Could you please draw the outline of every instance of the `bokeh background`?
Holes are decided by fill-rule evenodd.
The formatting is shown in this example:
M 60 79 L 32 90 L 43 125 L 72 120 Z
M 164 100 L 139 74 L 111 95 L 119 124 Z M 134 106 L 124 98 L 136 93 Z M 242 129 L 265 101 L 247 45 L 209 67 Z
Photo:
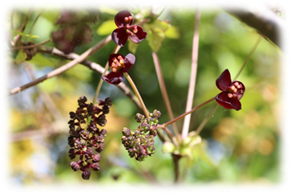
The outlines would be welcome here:
M 280 120 L 282 108 L 280 92 L 281 50 L 263 38 L 238 79 L 245 84 L 246 89 L 245 96 L 241 99 L 242 107 L 241 111 L 229 110 L 219 107 L 210 118 L 201 133 L 202 143 L 191 150 L 191 156 L 183 158 L 180 163 L 182 182 L 190 185 L 200 183 L 233 183 L 274 184 L 280 181 L 280 167 L 281 137 Z M 67 143 L 69 112 L 76 110 L 78 97 L 86 95 L 89 99 L 93 98 L 100 75 L 81 65 L 77 65 L 64 73 L 17 94 L 9 97 L 9 139 L 8 143 L 9 155 L 9 181 L 15 185 L 43 185 L 77 183 L 87 183 L 82 179 L 79 171 L 73 172 L 69 166 L 70 160 L 68 156 L 69 147 Z M 121 143 L 121 129 L 126 126 L 130 128 L 137 127 L 134 118 L 138 110 L 132 102 L 114 86 L 104 83 L 99 97 L 103 99 L 109 95 L 113 102 L 106 127 L 108 133 L 105 140 L 105 148 L 101 155 L 100 172 L 93 172 L 89 181 L 97 184 L 124 183 L 129 184 L 142 183 L 149 184 L 157 182 L 163 184 L 171 184 L 174 179 L 173 165 L 171 155 L 162 152 L 162 143 L 157 137 L 155 141 L 156 153 L 141 163 L 130 158 Z M 259 36 L 255 30 L 244 24 L 221 8 L 201 9 L 198 65 L 194 106 L 199 104 L 217 95 L 219 91 L 214 83 L 224 69 L 228 69 L 235 76 L 255 43 Z M 158 19 L 170 21 L 171 27 L 157 52 L 159 57 L 168 93 L 175 116 L 182 114 L 185 109 L 190 73 L 192 46 L 195 12 L 195 8 L 166 7 Z M 159 88 L 149 44 L 146 40 L 140 43 L 135 53 L 137 60 L 129 73 L 137 86 L 149 110 L 159 109 L 162 113 L 161 123 L 167 122 L 169 118 Z M 37 54 L 29 61 L 17 63 L 22 54 L 15 51 L 9 54 L 9 70 L 8 85 L 9 89 L 28 83 L 35 77 L 39 77 L 69 62 L 47 54 Z M 37 43 L 50 39 L 53 31 L 57 30 L 56 22 L 60 15 L 62 9 L 13 9 L 8 16 L 7 29 L 17 29 L 30 11 L 26 33 L 39 36 L 25 39 Z M 81 54 L 100 41 L 116 28 L 113 19 L 118 9 L 106 7 L 95 7 L 98 14 L 98 22 L 90 25 L 93 30 L 92 42 L 75 48 L 74 53 Z M 216 103 L 212 102 L 191 115 L 190 131 L 194 131 Z M 104 66 L 115 45 L 112 41 L 88 59 Z M 125 55 L 129 52 L 128 44 L 118 52 Z M 129 9 L 133 14 L 141 12 L 140 7 L 133 7 Z M 47 46 L 54 47 L 54 42 L 49 42 Z M 179 121 L 177 124 L 180 130 L 183 123 Z M 76 9 L 80 15 L 85 11 Z

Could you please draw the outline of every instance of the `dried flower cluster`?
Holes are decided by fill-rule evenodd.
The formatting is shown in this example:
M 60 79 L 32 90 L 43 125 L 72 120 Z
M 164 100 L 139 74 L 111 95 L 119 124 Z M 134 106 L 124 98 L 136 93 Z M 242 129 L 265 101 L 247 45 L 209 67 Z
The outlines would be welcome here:
M 122 142 L 122 143 L 128 152 L 130 157 L 134 157 L 135 159 L 139 161 L 143 161 L 147 156 L 151 156 L 154 152 L 155 151 L 154 144 L 154 138 L 157 134 L 157 126 L 159 122 L 158 118 L 159 119 L 161 115 L 160 111 L 154 109 L 154 113 L 150 113 L 149 118 L 145 118 L 145 116 L 139 113 L 137 113 L 136 118 L 137 123 L 141 123 L 138 127 L 136 131 L 132 131 L 128 128 L 124 128 L 122 132 L 123 133 L 123 137 L 121 138 Z
M 76 47 L 80 45 L 90 43 L 94 33 L 90 25 L 98 20 L 98 12 L 89 11 L 87 15 L 77 14 L 78 13 L 72 11 L 64 10 L 61 14 L 60 18 L 56 21 L 56 26 L 58 26 L 58 29 L 51 34 L 52 39 L 55 44 L 56 48 L 57 48 L 62 51 L 66 54 L 73 52 L 75 48 Z
M 99 169 L 100 154 L 104 147 L 104 137 L 106 136 L 107 130 L 98 128 L 98 126 L 104 127 L 107 121 L 105 115 L 109 113 L 109 109 L 112 104 L 111 100 L 107 97 L 104 102 L 100 100 L 99 107 L 95 106 L 91 103 L 86 103 L 87 100 L 85 96 L 78 98 L 78 106 L 76 112 L 70 112 L 70 121 L 68 122 L 70 130 L 70 135 L 68 139 L 68 143 L 71 148 L 69 151 L 69 158 L 74 159 L 78 154 L 79 158 L 77 162 L 73 161 L 69 164 L 74 171 L 80 170 L 82 171 L 82 178 L 86 180 L 90 179 L 91 172 L 88 170 L 91 168 L 96 171 L 100 170 Z

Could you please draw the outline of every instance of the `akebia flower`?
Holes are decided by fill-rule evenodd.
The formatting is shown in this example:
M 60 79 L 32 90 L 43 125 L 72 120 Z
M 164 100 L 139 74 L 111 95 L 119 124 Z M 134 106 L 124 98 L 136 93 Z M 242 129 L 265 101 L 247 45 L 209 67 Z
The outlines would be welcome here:
M 124 46 L 127 41 L 128 37 L 132 42 L 139 44 L 138 43 L 145 39 L 147 33 L 143 31 L 143 30 L 140 26 L 136 25 L 132 25 L 133 21 L 133 19 L 132 14 L 128 11 L 125 10 L 118 12 L 115 17 L 115 24 L 116 24 L 118 28 L 113 31 L 112 36 L 112 40 L 117 44 L 120 46 Z
M 222 92 L 217 95 L 216 97 L 216 101 L 222 106 L 227 109 L 231 109 L 240 110 L 241 108 L 241 104 L 239 100 L 241 99 L 245 91 L 245 87 L 244 84 L 238 81 L 231 81 L 231 77 L 228 69 L 226 69 L 220 76 L 216 81 L 216 85 Z
M 117 54 L 111 54 L 108 61 L 109 62 L 109 66 L 112 71 L 106 75 L 101 77 L 103 80 L 111 84 L 117 85 L 118 84 L 123 81 L 123 74 L 124 72 L 128 72 L 135 62 L 135 56 L 132 54 L 130 53 L 124 57 L 123 55 Z

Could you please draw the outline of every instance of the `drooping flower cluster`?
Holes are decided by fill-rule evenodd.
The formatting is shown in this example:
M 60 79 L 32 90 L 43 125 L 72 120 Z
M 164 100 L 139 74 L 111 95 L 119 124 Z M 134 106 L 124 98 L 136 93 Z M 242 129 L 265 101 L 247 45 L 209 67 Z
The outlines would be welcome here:
M 124 46 L 127 41 L 128 38 L 133 42 L 138 44 L 139 43 L 146 38 L 147 33 L 143 31 L 142 27 L 141 27 L 137 25 L 132 25 L 133 21 L 133 19 L 132 15 L 129 11 L 125 10 L 118 12 L 115 17 L 115 23 L 118 28 L 113 31 L 112 36 L 112 40 L 117 44 L 120 46 Z
M 123 144 L 125 148 L 128 152 L 130 157 L 134 157 L 135 159 L 139 161 L 143 161 L 147 156 L 151 156 L 155 152 L 154 143 L 154 138 L 157 134 L 157 126 L 159 122 L 158 118 L 159 119 L 161 115 L 160 111 L 154 109 L 154 113 L 150 113 L 149 118 L 145 118 L 145 116 L 139 113 L 136 114 L 136 122 L 141 123 L 138 127 L 136 131 L 133 131 L 125 127 L 122 131 L 123 135 L 121 139 Z
M 231 77 L 228 69 L 226 69 L 220 76 L 216 81 L 216 85 L 222 92 L 217 95 L 216 97 L 216 101 L 222 106 L 227 109 L 231 109 L 240 110 L 241 108 L 241 104 L 239 100 L 242 98 L 245 91 L 245 87 L 243 83 L 239 81 L 231 81 Z
M 86 103 L 87 100 L 85 96 L 78 98 L 78 106 L 76 112 L 70 112 L 70 121 L 68 122 L 70 130 L 69 131 L 70 135 L 68 139 L 68 143 L 71 148 L 69 151 L 69 158 L 73 159 L 79 156 L 78 160 L 77 162 L 73 161 L 69 164 L 74 171 L 81 170 L 82 172 L 82 178 L 86 180 L 90 179 L 91 172 L 88 170 L 91 168 L 96 171 L 100 170 L 99 169 L 100 154 L 104 147 L 104 138 L 107 132 L 105 129 L 100 129 L 99 126 L 104 127 L 107 122 L 105 115 L 109 113 L 109 109 L 112 104 L 110 98 L 106 98 L 103 102 L 100 99 L 99 106 L 95 106 L 91 103 Z

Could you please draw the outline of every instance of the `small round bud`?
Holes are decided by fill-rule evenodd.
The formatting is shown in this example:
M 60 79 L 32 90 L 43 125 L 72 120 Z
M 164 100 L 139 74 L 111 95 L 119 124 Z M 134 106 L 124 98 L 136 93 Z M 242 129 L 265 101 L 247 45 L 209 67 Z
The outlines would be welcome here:
M 91 166 L 92 169 L 96 171 L 98 171 L 100 168 L 99 163 L 95 162 L 97 163 L 93 163 Z
M 98 153 L 94 155 L 92 159 L 94 163 L 95 162 L 99 162 L 100 160 L 101 155 Z
M 89 180 L 90 178 L 91 172 L 87 170 L 85 170 L 84 172 L 83 170 L 82 177 L 84 180 Z
M 70 163 L 71 168 L 75 171 L 79 170 L 80 169 L 80 165 L 77 163 L 73 161 Z

